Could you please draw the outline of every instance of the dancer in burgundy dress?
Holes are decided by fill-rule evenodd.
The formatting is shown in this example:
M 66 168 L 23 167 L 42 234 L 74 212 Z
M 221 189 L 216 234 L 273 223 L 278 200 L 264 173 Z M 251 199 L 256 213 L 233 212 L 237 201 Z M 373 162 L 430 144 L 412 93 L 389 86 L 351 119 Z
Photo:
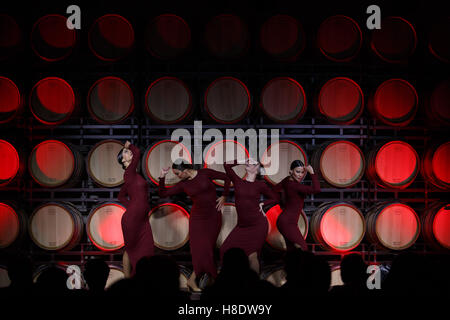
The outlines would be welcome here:
M 122 164 L 125 169 L 124 178 L 125 183 L 122 186 L 117 199 L 127 208 L 121 220 L 122 230 L 124 238 L 125 250 L 123 258 L 123 262 L 124 272 L 126 277 L 134 276 L 136 264 L 142 257 L 152 256 L 154 253 L 154 241 L 148 215 L 150 208 L 148 197 L 148 185 L 145 179 L 138 174 L 136 170 L 140 157 L 140 150 L 128 141 L 127 141 L 124 147 L 118 155 L 118 161 Z
M 168 172 L 170 168 L 162 168 L 159 180 L 159 197 L 165 197 L 184 192 L 192 199 L 193 203 L 190 214 L 189 229 L 191 257 L 192 255 L 193 272 L 188 280 L 188 286 L 195 291 L 201 291 L 196 282 L 196 277 L 206 273 L 215 279 L 217 275 L 217 271 L 214 259 L 214 250 L 221 227 L 221 210 L 224 204 L 229 191 L 230 180 L 225 173 L 206 168 L 198 170 L 194 170 L 191 164 L 186 163 L 182 161 L 176 161 L 172 166 L 173 172 L 182 180 L 172 187 L 168 188 L 165 187 L 165 176 Z M 216 200 L 216 190 L 213 180 L 216 179 L 225 180 L 224 191 L 221 197 Z
M 275 192 L 285 192 L 285 202 L 283 211 L 280 214 L 277 220 L 277 228 L 283 236 L 286 241 L 287 247 L 288 250 L 299 247 L 304 251 L 308 250 L 307 245 L 298 227 L 298 221 L 300 213 L 303 209 L 306 195 L 320 192 L 320 185 L 318 177 L 314 172 L 313 168 L 309 164 L 306 168 L 301 160 L 296 160 L 291 163 L 290 170 L 290 174 L 274 187 Z M 312 180 L 312 186 L 305 185 L 301 183 L 308 171 L 310 173 Z
M 279 202 L 278 194 L 273 191 L 263 180 L 255 180 L 260 168 L 260 163 L 252 159 L 246 159 L 246 170 L 247 174 L 246 179 L 243 179 L 236 174 L 232 168 L 238 164 L 236 159 L 231 163 L 225 163 L 224 166 L 227 174 L 233 183 L 235 195 L 235 204 L 238 217 L 238 221 L 236 226 L 225 240 L 220 249 L 221 257 L 229 249 L 236 247 L 243 249 L 249 258 L 251 268 L 259 274 L 259 255 L 268 233 L 268 222 L 261 207 Z M 263 202 L 259 201 L 262 194 L 268 198 Z

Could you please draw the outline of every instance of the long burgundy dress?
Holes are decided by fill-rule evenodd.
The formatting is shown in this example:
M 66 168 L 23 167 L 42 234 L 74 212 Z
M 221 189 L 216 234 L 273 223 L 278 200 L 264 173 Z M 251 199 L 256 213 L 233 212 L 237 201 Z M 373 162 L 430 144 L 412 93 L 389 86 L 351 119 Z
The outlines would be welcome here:
M 273 191 L 264 181 L 258 180 L 251 182 L 243 179 L 236 174 L 232 168 L 237 164 L 237 160 L 232 164 L 224 164 L 225 169 L 227 174 L 230 178 L 234 185 L 235 195 L 235 204 L 238 217 L 238 221 L 236 226 L 225 240 L 220 249 L 221 257 L 229 249 L 236 247 L 243 249 L 248 256 L 255 252 L 259 255 L 267 236 L 268 230 L 268 221 L 264 214 L 260 212 L 259 202 L 261 194 L 269 198 L 262 202 L 266 205 L 275 204 L 279 202 L 278 194 Z
M 193 179 L 180 181 L 175 185 L 169 188 L 165 188 L 165 178 L 159 179 L 159 197 L 165 197 L 184 192 L 190 197 L 193 202 L 190 214 L 189 225 L 190 248 L 192 260 L 193 268 L 197 276 L 208 273 L 215 278 L 217 275 L 217 270 L 214 258 L 214 250 L 221 226 L 222 218 L 221 213 L 216 208 L 216 188 L 212 180 L 219 179 L 225 181 L 223 196 L 227 196 L 229 192 L 230 180 L 225 173 L 206 168 L 197 170 L 197 174 Z
M 148 215 L 150 208 L 148 197 L 148 185 L 144 178 L 137 173 L 136 170 L 140 157 L 140 151 L 135 145 L 130 145 L 129 149 L 132 151 L 133 155 L 132 161 L 125 171 L 124 176 L 125 183 L 122 186 L 118 196 L 119 201 L 127 208 L 121 221 L 123 236 L 124 236 L 125 250 L 128 254 L 131 265 L 131 277 L 135 274 L 136 263 L 143 257 L 154 255 L 154 241 Z
M 288 250 L 295 248 L 294 243 L 298 244 L 304 252 L 308 249 L 305 241 L 298 227 L 298 221 L 300 213 L 304 206 L 304 200 L 307 194 L 312 194 L 320 192 L 320 184 L 317 174 L 311 174 L 312 186 L 305 185 L 296 181 L 291 180 L 289 175 L 274 187 L 274 189 L 277 193 L 284 189 L 286 202 L 283 210 L 280 214 L 277 220 L 277 228 L 283 236 L 285 238 Z

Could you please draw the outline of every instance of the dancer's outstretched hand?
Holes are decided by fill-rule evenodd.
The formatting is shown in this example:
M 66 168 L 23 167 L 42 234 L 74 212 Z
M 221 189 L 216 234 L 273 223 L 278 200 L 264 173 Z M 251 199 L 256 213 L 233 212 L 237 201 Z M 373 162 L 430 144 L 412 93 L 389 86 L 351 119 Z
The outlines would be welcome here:
M 166 167 L 168 168 L 161 168 L 161 170 L 159 178 L 164 178 L 168 173 L 170 169 L 170 167 Z
M 222 210 L 224 206 L 225 200 L 226 200 L 225 196 L 223 196 L 219 197 L 216 201 L 217 205 L 216 203 L 216 208 L 217 210 L 222 212 Z

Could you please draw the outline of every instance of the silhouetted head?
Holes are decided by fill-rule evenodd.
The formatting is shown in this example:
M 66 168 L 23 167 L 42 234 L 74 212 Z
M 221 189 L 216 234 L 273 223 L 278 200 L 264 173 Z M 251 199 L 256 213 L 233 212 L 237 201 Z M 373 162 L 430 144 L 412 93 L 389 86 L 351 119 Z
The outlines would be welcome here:
M 342 281 L 346 284 L 351 283 L 365 282 L 367 277 L 366 271 L 367 267 L 360 253 L 349 253 L 344 256 L 340 264 L 340 269 Z
M 108 278 L 110 270 L 109 266 L 103 260 L 97 259 L 91 259 L 86 262 L 85 266 L 84 277 L 88 285 L 90 290 L 99 291 L 103 291 L 106 285 Z
M 294 160 L 291 164 L 289 173 L 294 180 L 300 182 L 303 180 L 306 175 L 306 171 L 307 173 L 304 163 L 300 160 Z
M 180 179 L 183 180 L 188 178 L 189 176 L 189 170 L 194 170 L 193 165 L 185 160 L 180 158 L 175 161 L 172 165 L 172 170 L 175 175 Z
M 249 261 L 248 257 L 243 249 L 239 248 L 231 248 L 223 254 L 223 259 L 221 272 L 228 272 L 232 273 L 245 271 L 245 270 L 249 269 Z
M 67 286 L 66 282 L 68 277 L 65 271 L 55 266 L 51 266 L 42 271 L 42 272 L 39 276 L 36 281 L 37 286 L 39 291 L 46 293 L 52 294 L 57 293 L 63 293 L 67 291 Z
M 8 276 L 11 281 L 11 285 L 22 284 L 32 284 L 32 264 L 31 260 L 27 257 L 23 256 L 14 256 L 9 259 L 7 263 Z
M 144 290 L 150 294 L 176 294 L 179 290 L 179 280 L 180 272 L 177 263 L 172 257 L 165 255 L 153 255 L 155 256 L 141 258 L 137 263 L 136 268 L 136 273 L 134 277 L 139 287 L 140 285 L 140 290 Z

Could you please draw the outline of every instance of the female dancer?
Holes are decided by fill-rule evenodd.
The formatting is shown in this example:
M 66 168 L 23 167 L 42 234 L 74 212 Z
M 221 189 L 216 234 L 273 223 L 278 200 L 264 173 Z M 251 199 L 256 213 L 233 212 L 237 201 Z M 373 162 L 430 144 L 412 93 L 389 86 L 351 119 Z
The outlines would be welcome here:
M 193 203 L 191 210 L 189 226 L 190 245 L 193 267 L 194 270 L 186 284 L 194 291 L 201 291 L 196 282 L 196 277 L 204 273 L 208 273 L 214 280 L 218 274 L 214 260 L 214 250 L 221 226 L 221 211 L 229 191 L 230 180 L 225 173 L 206 168 L 198 170 L 194 170 L 192 165 L 178 160 L 172 166 L 173 173 L 179 177 L 182 181 L 178 182 L 175 186 L 168 188 L 165 187 L 165 177 L 170 168 L 162 168 L 159 180 L 159 197 L 165 197 L 184 192 L 192 199 Z M 216 200 L 216 189 L 212 180 L 219 179 L 226 181 L 225 182 L 223 195 Z
M 259 273 L 259 255 L 266 238 L 268 230 L 268 223 L 263 211 L 262 207 L 266 205 L 278 203 L 279 197 L 264 181 L 256 180 L 257 175 L 260 169 L 260 163 L 252 159 L 247 159 L 245 168 L 247 175 L 244 180 L 235 173 L 232 167 L 238 164 L 236 160 L 223 164 L 227 173 L 234 185 L 235 195 L 235 203 L 238 216 L 237 226 L 232 231 L 226 239 L 220 249 L 221 257 L 229 248 L 238 247 L 244 250 L 249 258 L 250 265 L 252 269 Z M 269 198 L 263 202 L 260 202 L 261 193 Z
M 118 162 L 125 168 L 124 178 L 125 182 L 120 191 L 118 196 L 118 200 L 125 205 L 126 209 L 121 221 L 122 228 L 125 246 L 125 251 L 123 257 L 123 269 L 126 277 L 134 276 L 136 264 L 142 257 L 152 256 L 154 253 L 154 244 L 152 232 L 148 217 L 150 207 L 148 199 L 148 186 L 146 180 L 137 173 L 136 170 L 140 157 L 140 150 L 128 141 L 118 155 Z
M 296 248 L 300 248 L 304 251 L 308 250 L 307 245 L 298 227 L 298 221 L 300 213 L 304 206 L 304 199 L 307 194 L 314 194 L 320 192 L 320 185 L 318 177 L 314 172 L 313 168 L 309 164 L 306 168 L 301 160 L 296 160 L 291 163 L 289 174 L 290 174 L 274 187 L 275 192 L 279 192 L 284 191 L 285 195 L 285 200 L 284 209 L 280 214 L 277 220 L 277 225 L 278 229 L 285 239 L 288 249 Z M 312 186 L 303 185 L 302 182 L 308 171 L 310 173 L 312 180 Z

